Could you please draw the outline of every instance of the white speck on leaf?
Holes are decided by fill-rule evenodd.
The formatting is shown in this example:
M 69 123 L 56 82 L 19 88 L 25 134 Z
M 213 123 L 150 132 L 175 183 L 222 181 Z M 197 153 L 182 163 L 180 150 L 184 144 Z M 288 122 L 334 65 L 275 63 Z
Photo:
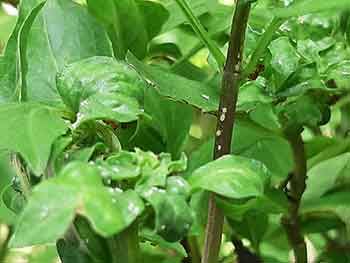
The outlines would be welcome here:
M 210 97 L 207 95 L 203 94 L 201 95 L 204 99 L 209 100 Z
M 222 132 L 221 130 L 217 130 L 216 135 L 217 136 L 219 136 L 217 137 L 221 136 Z
M 49 211 L 48 207 L 43 207 L 42 212 L 41 210 L 40 216 L 42 219 L 46 218 L 48 215 Z

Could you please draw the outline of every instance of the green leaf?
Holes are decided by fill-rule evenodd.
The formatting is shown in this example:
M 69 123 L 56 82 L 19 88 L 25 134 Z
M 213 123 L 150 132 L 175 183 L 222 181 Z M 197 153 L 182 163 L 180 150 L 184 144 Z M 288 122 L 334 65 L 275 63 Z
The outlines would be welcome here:
M 98 168 L 101 172 L 102 176 L 106 178 L 118 181 L 137 178 L 141 173 L 141 168 L 137 164 L 137 159 L 134 153 L 130 152 L 122 151 L 110 157 L 105 161 L 97 161 Z
M 19 55 L 26 61 L 26 71 L 22 73 L 25 80 L 26 94 L 26 100 L 45 101 L 52 101 L 58 99 L 55 80 L 56 73 L 61 71 L 65 65 L 88 57 L 102 55 L 109 56 L 111 53 L 110 45 L 108 41 L 106 33 L 88 13 L 84 7 L 69 0 L 48 0 L 38 16 L 33 23 L 32 28 L 25 37 L 27 43 L 20 43 L 26 46 Z
M 138 181 L 136 185 L 136 190 L 142 195 L 149 191 L 150 188 L 157 186 L 165 188 L 167 182 L 167 178 L 171 173 L 182 172 L 186 169 L 187 159 L 183 156 L 180 160 L 172 161 L 170 154 L 166 153 L 162 153 L 158 156 L 155 155 L 149 152 L 142 152 L 138 149 L 136 153 L 139 160 L 139 164 L 142 168 L 141 177 Z
M 184 105 L 178 102 L 175 102 L 167 98 L 162 97 L 155 89 L 150 88 L 145 91 L 145 111 L 152 119 L 148 124 L 160 133 L 165 145 L 165 149 L 162 151 L 171 153 L 174 158 L 178 158 L 183 150 L 188 138 L 190 128 L 192 124 L 193 114 L 193 109 L 188 105 Z
M 71 262 L 80 263 L 89 263 L 93 260 L 92 259 L 88 253 L 86 251 L 79 247 L 78 248 L 79 244 L 73 244 L 70 242 L 63 239 L 58 239 L 56 247 L 57 247 L 57 251 L 60 257 L 60 260 L 64 263 L 73 263 Z
M 58 176 L 42 183 L 35 187 L 26 207 L 22 214 L 11 242 L 12 247 L 20 247 L 38 244 L 51 243 L 61 237 L 71 223 L 75 213 L 86 216 L 90 222 L 93 229 L 102 236 L 107 237 L 118 233 L 130 225 L 142 212 L 144 208 L 144 204 L 137 194 L 131 190 L 121 193 L 114 189 L 105 187 L 102 182 L 102 177 L 96 167 L 85 163 L 77 162 L 72 162 L 64 168 Z
M 28 69 L 26 58 L 26 51 L 29 32 L 35 20 L 45 4 L 45 1 L 43 1 L 37 5 L 31 10 L 29 14 L 25 19 L 19 31 L 18 37 L 17 48 L 17 85 L 16 96 L 19 101 L 25 101 L 27 95 L 26 76 Z
M 159 235 L 164 239 L 169 242 L 175 242 L 180 240 L 185 237 L 189 230 L 193 222 L 193 218 L 192 213 L 183 196 L 180 195 L 167 193 L 165 190 L 155 187 L 150 187 L 147 192 L 146 190 L 142 195 L 152 206 L 155 211 L 155 232 Z
M 152 231 L 149 229 L 144 228 L 140 234 L 143 238 L 153 243 L 157 244 L 162 248 L 169 250 L 175 251 L 176 252 L 180 255 L 184 257 L 187 257 L 187 254 L 185 248 L 178 242 L 169 242 L 165 240 L 160 236 L 156 234 Z
M 315 97 L 317 96 L 304 95 L 296 98 L 297 99 L 289 101 L 284 105 L 279 105 L 277 108 L 279 118 L 286 130 L 292 131 L 300 130 L 304 126 L 315 127 L 326 124 L 329 120 L 330 116 L 330 110 L 328 106 L 322 100 L 322 96 Z
M 277 179 L 277 181 L 287 177 L 288 173 L 293 169 L 293 161 L 290 147 L 287 141 L 277 133 L 266 129 L 250 120 L 246 118 L 239 118 L 238 116 L 233 133 L 233 141 L 236 142 L 232 147 L 231 151 L 235 154 L 258 160 L 264 163 L 269 170 L 273 173 L 273 181 Z M 189 156 L 188 168 L 186 171 L 186 175 L 190 175 L 194 170 L 211 161 L 213 152 L 214 142 L 213 137 L 202 145 Z
M 268 224 L 269 224 L 267 215 L 260 212 L 254 211 L 248 211 L 244 216 L 242 221 L 229 220 L 229 223 L 234 230 L 241 236 L 251 241 L 253 248 L 257 251 L 259 250 L 259 246 L 263 239 L 266 232 L 268 228 Z M 259 218 L 259 220 L 256 219 Z
M 259 79 L 255 81 L 251 81 L 247 82 L 240 87 L 240 90 L 238 95 L 238 99 L 237 106 L 239 111 L 248 111 L 255 108 L 257 104 L 272 102 L 272 98 L 268 95 L 266 91 L 264 91 L 265 85 L 264 80 L 259 78 Z
M 224 55 L 216 44 L 210 37 L 209 33 L 205 30 L 203 26 L 200 22 L 199 20 L 192 11 L 190 6 L 189 5 L 186 0 L 175 0 L 185 15 L 188 21 L 199 38 L 201 40 L 211 53 L 215 60 L 221 72 L 223 68 L 225 63 L 225 57 Z
M 313 63 L 308 63 L 298 67 L 296 71 L 291 74 L 283 83 L 279 88 L 277 94 L 278 96 L 287 97 L 303 95 L 310 91 L 327 91 L 326 85 L 325 85 L 323 80 L 322 80 L 316 62 L 311 62 Z
M 329 48 L 335 44 L 336 40 L 333 38 L 329 37 L 325 37 L 325 38 L 318 41 L 313 41 L 309 39 L 303 40 L 298 41 L 297 45 L 297 49 L 298 51 L 309 63 L 314 62 L 320 63 L 320 52 L 325 50 Z
M 313 213 L 318 212 L 322 212 L 335 214 L 339 218 L 347 225 L 348 235 L 349 237 L 350 233 L 350 209 L 348 203 L 350 192 L 348 191 L 340 191 L 338 192 L 334 192 L 321 197 L 309 198 L 302 201 L 300 211 L 301 214 Z
M 271 42 L 272 43 L 268 46 L 272 56 L 271 63 L 272 67 L 281 79 L 284 80 L 296 70 L 299 62 L 299 57 L 295 49 L 291 44 L 287 37 L 280 37 Z
M 348 54 L 347 59 L 349 60 L 344 60 L 337 64 L 333 66 L 328 69 L 327 74 L 328 79 L 333 79 L 336 83 L 338 88 L 345 88 L 345 90 L 348 86 L 348 82 L 350 73 L 350 57 Z
M 109 256 L 109 252 L 107 248 L 107 241 L 95 232 L 90 225 L 87 219 L 83 217 L 79 216 L 77 216 L 74 220 L 74 226 L 81 240 L 88 249 L 89 255 L 97 262 L 105 262 L 110 260 Z
M 34 189 L 30 198 L 18 221 L 15 232 L 11 239 L 10 246 L 13 247 L 24 247 L 38 244 L 53 243 L 64 234 L 72 220 L 73 220 L 75 207 L 77 206 L 78 200 L 78 196 L 72 194 L 71 189 L 63 187 L 54 183 L 53 181 L 49 181 L 40 185 Z
M 148 39 L 147 31 L 144 25 L 143 17 L 135 0 L 107 0 L 102 2 L 98 0 L 88 0 L 87 2 L 89 10 L 97 19 L 103 23 L 109 35 L 112 42 L 115 57 L 119 59 L 124 59 L 127 52 L 129 50 L 134 53 L 137 57 L 142 58 L 145 56 L 147 47 Z
M 145 25 L 148 35 L 148 39 L 149 41 L 158 35 L 158 34 L 161 30 L 164 24 L 168 19 L 170 14 L 167 9 L 163 6 L 163 4 L 157 2 L 145 0 L 138 0 L 137 3 L 139 10 L 143 17 Z
M 348 7 L 349 7 L 349 1 L 345 0 L 323 1 L 321 2 L 317 0 L 305 0 L 303 1 L 297 1 L 289 7 L 285 8 L 276 8 L 273 12 L 276 16 L 281 17 L 301 16 L 306 14 L 311 13 L 326 11 L 333 11 L 342 10 Z
M 186 198 L 190 197 L 191 187 L 189 184 L 183 177 L 179 176 L 172 176 L 167 179 L 166 191 L 169 193 L 174 194 L 178 194 L 183 196 Z
M 21 28 L 26 18 L 35 7 L 43 1 L 41 0 L 29 0 L 20 2 L 18 19 L 9 39 L 6 46 L 3 57 L 0 57 L 0 103 L 8 102 L 17 101 L 18 99 L 15 94 L 17 86 L 17 64 L 16 62 L 17 58 L 18 36 Z
M 255 211 L 261 214 L 277 214 L 286 213 L 288 208 L 288 202 L 287 198 L 285 194 L 282 190 L 272 188 L 265 191 L 264 195 L 244 201 L 239 200 L 235 199 L 225 199 L 218 197 L 216 199 L 217 204 L 223 211 L 226 217 L 233 220 L 238 221 L 243 221 L 246 214 L 250 211 Z
M 345 153 L 340 155 L 324 161 L 316 165 L 308 172 L 307 187 L 306 191 L 303 195 L 303 199 L 306 200 L 315 198 L 319 198 L 331 190 L 340 187 L 349 187 L 350 183 L 350 178 L 348 174 L 350 170 L 350 153 Z
M 26 103 L 24 104 L 6 104 L 0 107 L 0 120 L 1 124 L 0 133 L 0 148 L 8 149 L 15 152 L 19 152 L 30 166 L 35 174 L 41 175 L 45 169 L 51 152 L 51 146 L 57 137 L 65 133 L 67 129 L 67 126 L 54 109 L 49 107 L 37 104 Z
M 267 169 L 261 162 L 243 157 L 231 155 L 226 155 L 199 168 L 193 172 L 189 179 L 189 182 L 194 190 L 199 188 L 214 192 L 220 195 L 231 198 L 237 198 L 235 199 L 259 196 L 263 195 L 266 184 L 269 182 L 270 177 L 270 173 Z
M 129 65 L 124 62 L 118 61 L 108 57 L 92 57 L 69 65 L 57 76 L 57 87 L 63 101 L 71 110 L 77 113 L 77 125 L 89 120 L 98 119 L 102 119 L 111 120 L 119 122 L 128 122 L 137 120 L 138 116 L 143 112 L 140 108 L 138 101 L 142 102 L 144 89 L 147 85 L 139 76 L 137 72 Z
M 152 83 L 152 88 L 156 89 L 162 96 L 169 97 L 174 100 L 187 103 L 206 112 L 215 111 L 218 109 L 219 99 L 219 91 L 212 88 L 203 83 L 191 80 L 185 78 L 171 73 L 158 67 L 153 67 L 142 63 L 130 54 L 127 58 L 128 60 L 142 76 Z

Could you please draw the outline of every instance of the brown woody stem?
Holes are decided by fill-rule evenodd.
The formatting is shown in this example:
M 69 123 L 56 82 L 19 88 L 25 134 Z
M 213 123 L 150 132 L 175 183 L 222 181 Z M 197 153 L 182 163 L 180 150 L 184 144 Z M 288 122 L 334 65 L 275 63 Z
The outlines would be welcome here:
M 298 215 L 301 199 L 306 187 L 307 171 L 307 165 L 305 153 L 305 149 L 303 141 L 300 133 L 295 134 L 290 134 L 286 135 L 292 149 L 294 162 L 294 169 L 293 174 L 289 182 L 289 213 L 282 218 L 282 223 L 286 231 L 288 238 L 290 244 L 293 250 L 296 263 L 307 263 L 307 253 L 306 244 L 303 236 L 301 232 L 299 219 Z
M 235 120 L 235 115 L 238 92 L 240 86 L 241 74 L 242 54 L 244 46 L 245 35 L 250 9 L 250 3 L 244 0 L 238 0 L 236 4 L 235 13 L 233 18 L 227 58 L 224 69 L 222 83 L 220 103 L 218 115 L 214 153 L 214 160 L 222 156 L 231 152 L 231 145 L 233 128 Z M 224 215 L 215 202 L 215 195 L 213 192 L 209 198 L 209 205 L 208 218 L 206 230 L 204 251 L 202 258 L 202 263 L 217 263 L 221 243 L 221 239 L 224 220 Z

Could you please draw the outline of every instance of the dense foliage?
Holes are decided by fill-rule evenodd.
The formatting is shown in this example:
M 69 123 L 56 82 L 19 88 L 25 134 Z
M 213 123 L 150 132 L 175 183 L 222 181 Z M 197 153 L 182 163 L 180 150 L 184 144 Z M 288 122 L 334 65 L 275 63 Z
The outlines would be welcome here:
M 16 257 L 26 257 L 29 262 L 55 262 L 59 257 L 62 263 L 140 263 L 145 263 L 290 262 L 294 257 L 297 263 L 316 262 L 350 263 L 350 107 L 350 5 L 348 0 L 246 0 L 228 1 L 206 0 L 35 0 L 3 1 L 2 5 L 12 5 L 18 9 L 17 21 L 0 10 L 0 51 L 0 193 L 0 262 L 17 262 Z M 221 243 L 219 251 L 207 249 L 216 242 Z M 30 247 L 29 254 L 17 249 Z M 226 217 L 223 227 L 220 223 L 221 215 Z

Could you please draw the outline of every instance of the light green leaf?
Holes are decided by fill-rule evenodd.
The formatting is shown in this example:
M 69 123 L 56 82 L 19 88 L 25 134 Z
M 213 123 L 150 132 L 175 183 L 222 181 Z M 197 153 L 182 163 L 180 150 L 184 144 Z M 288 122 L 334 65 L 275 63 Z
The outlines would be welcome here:
M 263 195 L 266 184 L 269 182 L 270 177 L 270 173 L 267 169 L 261 162 L 243 157 L 231 155 L 226 155 L 199 168 L 193 172 L 189 179 L 189 182 L 193 189 L 203 189 L 217 193 L 226 197 L 239 199 L 240 198 L 254 197 Z
M 52 101 L 58 99 L 55 80 L 56 73 L 61 71 L 65 65 L 88 57 L 102 55 L 108 56 L 111 55 L 111 48 L 105 32 L 89 14 L 84 7 L 69 0 L 47 0 L 45 5 L 36 19 L 26 37 L 26 47 L 19 55 L 25 59 L 27 66 L 25 77 L 26 97 L 27 100 L 43 101 Z
M 119 122 L 128 122 L 136 120 L 142 112 L 138 101 L 142 102 L 144 89 L 147 85 L 139 76 L 137 72 L 129 65 L 124 62 L 120 62 L 108 57 L 93 57 L 68 65 L 57 77 L 57 87 L 63 101 L 70 109 L 78 114 L 77 125 L 87 120 L 100 119 L 113 120 Z
M 17 45 L 17 70 L 16 68 L 17 75 L 17 79 L 16 98 L 20 101 L 25 101 L 27 94 L 27 89 L 26 76 L 28 69 L 26 58 L 26 53 L 27 43 L 29 32 L 35 20 L 45 4 L 45 1 L 43 1 L 37 5 L 31 10 L 29 14 L 25 19 L 19 31 Z
M 55 110 L 44 105 L 25 103 L 27 104 L 6 104 L 0 107 L 0 122 L 2 123 L 0 129 L 0 148 L 8 149 L 15 152 L 19 152 L 28 163 L 36 175 L 41 175 L 46 167 L 51 151 L 51 146 L 56 138 L 65 133 L 67 126 Z
M 67 229 L 76 213 L 87 217 L 95 231 L 101 235 L 107 237 L 118 233 L 130 225 L 143 211 L 144 205 L 142 201 L 135 192 L 130 190 L 122 193 L 111 188 L 105 187 L 102 182 L 102 177 L 97 168 L 89 164 L 78 162 L 72 162 L 64 168 L 58 176 L 40 184 L 34 189 L 27 205 L 22 214 L 11 242 L 12 247 L 18 247 L 55 242 Z
M 274 70 L 281 76 L 282 80 L 284 80 L 291 74 L 296 70 L 299 62 L 299 57 L 294 48 L 287 37 L 280 37 L 270 43 L 269 47 L 272 57 L 271 64 Z
M 66 188 L 61 185 L 57 185 L 53 180 L 40 185 L 34 189 L 30 198 L 18 221 L 15 232 L 11 239 L 10 246 L 13 247 L 24 247 L 38 244 L 53 243 L 65 233 L 74 216 L 74 211 L 78 203 L 78 196 L 74 195 L 71 188 Z
M 276 16 L 281 17 L 301 16 L 306 14 L 311 13 L 326 11 L 331 11 L 342 10 L 350 6 L 348 0 L 344 0 L 324 1 L 320 2 L 319 0 L 305 0 L 303 1 L 297 1 L 289 7 L 285 8 L 276 8 L 273 12 Z
M 19 7 L 19 12 L 18 19 L 5 48 L 3 57 L 0 58 L 0 103 L 7 102 L 17 101 L 18 99 L 15 94 L 17 86 L 17 58 L 18 36 L 21 28 L 25 20 L 32 10 L 34 8 L 44 0 L 28 0 L 26 1 L 21 1 Z
M 179 176 L 170 176 L 167 180 L 167 182 L 166 189 L 168 193 L 174 194 L 178 194 L 183 196 L 186 198 L 190 196 L 191 188 L 191 187 L 189 184 L 183 177 Z
M 350 153 L 345 153 L 327 160 L 321 162 L 316 165 L 308 172 L 307 187 L 306 191 L 303 195 L 303 200 L 307 200 L 315 198 L 320 198 L 329 191 L 338 187 L 346 187 L 350 185 L 350 179 L 349 175 L 350 167 Z
M 106 178 L 118 181 L 137 178 L 141 173 L 141 168 L 137 164 L 137 159 L 134 153 L 130 152 L 122 151 L 110 157 L 105 161 L 97 161 L 98 168 L 101 172 L 102 176 Z

